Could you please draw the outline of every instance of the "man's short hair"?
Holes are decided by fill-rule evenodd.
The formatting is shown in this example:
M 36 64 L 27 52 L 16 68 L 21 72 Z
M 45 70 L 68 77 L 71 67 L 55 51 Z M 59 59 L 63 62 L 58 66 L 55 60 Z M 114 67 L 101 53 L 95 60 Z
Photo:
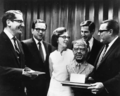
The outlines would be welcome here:
M 104 20 L 102 23 L 102 24 L 107 23 L 108 24 L 107 27 L 108 30 L 113 29 L 113 35 L 118 35 L 119 33 L 119 23 L 116 21 L 112 19 L 108 19 L 110 20 Z
M 40 19 L 35 20 L 32 24 L 32 29 L 35 29 L 35 24 L 38 23 L 44 23 L 46 25 L 46 29 L 47 29 L 47 25 L 44 20 Z
M 9 10 L 7 11 L 6 11 L 2 18 L 3 28 L 7 26 L 6 22 L 8 19 L 12 21 L 12 20 L 16 19 L 16 14 L 20 14 L 23 15 L 23 13 L 19 10 Z
M 95 23 L 89 20 L 87 20 L 83 21 L 80 25 L 80 27 L 86 26 L 90 27 L 89 28 L 90 33 L 93 33 L 95 30 Z

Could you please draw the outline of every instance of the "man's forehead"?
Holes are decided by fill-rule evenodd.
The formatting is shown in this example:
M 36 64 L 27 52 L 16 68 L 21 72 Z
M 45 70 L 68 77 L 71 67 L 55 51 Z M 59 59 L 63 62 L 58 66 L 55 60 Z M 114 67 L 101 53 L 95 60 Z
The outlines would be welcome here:
M 72 47 L 77 48 L 85 48 L 85 46 L 81 44 L 74 44 L 74 46 Z
M 101 24 L 99 30 L 106 30 L 107 28 L 107 23 L 103 23 L 105 24 Z
M 15 14 L 16 18 L 16 19 L 23 20 L 23 15 L 21 14 Z
M 82 25 L 81 30 L 85 31 L 89 31 L 89 26 L 83 26 Z
M 37 28 L 46 29 L 46 27 L 45 23 L 36 23 L 35 26 Z

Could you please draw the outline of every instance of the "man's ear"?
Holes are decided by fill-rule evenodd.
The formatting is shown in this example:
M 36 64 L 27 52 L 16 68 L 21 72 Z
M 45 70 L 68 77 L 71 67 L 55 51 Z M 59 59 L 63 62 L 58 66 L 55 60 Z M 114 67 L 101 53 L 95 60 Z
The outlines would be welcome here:
M 32 27 L 31 32 L 32 34 L 34 30 L 34 29 Z
M 7 25 L 10 26 L 11 26 L 11 20 L 7 19 L 6 22 Z
M 113 35 L 113 29 L 110 29 L 109 31 L 110 35 Z

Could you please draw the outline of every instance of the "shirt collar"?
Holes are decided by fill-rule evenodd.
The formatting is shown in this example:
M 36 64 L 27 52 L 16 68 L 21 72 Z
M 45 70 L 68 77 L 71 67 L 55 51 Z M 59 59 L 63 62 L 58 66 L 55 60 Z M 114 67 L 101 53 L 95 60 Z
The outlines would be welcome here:
M 109 45 L 109 47 L 113 45 L 113 44 L 116 40 L 118 37 L 117 35 L 108 45 Z
M 81 65 L 79 66 L 83 65 L 87 65 L 86 61 L 82 63 L 78 63 L 74 58 L 74 61 L 73 61 L 75 65 L 76 66 Z
M 4 29 L 4 33 L 7 35 L 10 40 L 12 40 L 12 39 L 14 36 L 6 29 Z
M 88 41 L 89 43 L 90 51 L 92 49 L 94 38 L 93 37 Z
M 93 41 L 93 37 L 88 41 L 89 43 L 90 45 Z
M 40 40 L 42 41 L 38 41 L 33 35 L 33 38 L 36 44 L 38 44 L 38 42 L 42 43 L 44 41 Z

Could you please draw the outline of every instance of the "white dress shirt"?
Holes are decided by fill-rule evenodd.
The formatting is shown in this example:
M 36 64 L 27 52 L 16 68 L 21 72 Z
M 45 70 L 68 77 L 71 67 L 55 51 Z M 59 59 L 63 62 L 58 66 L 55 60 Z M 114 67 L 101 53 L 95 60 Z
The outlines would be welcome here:
M 13 37 L 14 37 L 8 30 L 4 29 L 4 33 L 7 35 L 11 42 L 15 50 L 16 50 L 14 43 Z M 20 50 L 17 42 L 16 41 L 17 48 Z

